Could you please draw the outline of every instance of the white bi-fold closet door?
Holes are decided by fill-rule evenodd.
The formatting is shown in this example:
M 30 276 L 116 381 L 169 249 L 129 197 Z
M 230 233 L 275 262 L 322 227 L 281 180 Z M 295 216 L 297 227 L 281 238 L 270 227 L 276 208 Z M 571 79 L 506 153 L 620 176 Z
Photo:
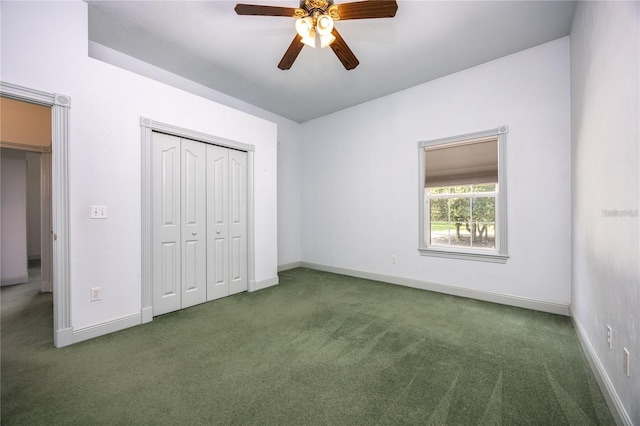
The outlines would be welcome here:
M 153 315 L 159 315 L 247 290 L 247 153 L 161 133 L 154 132 L 152 143 L 152 176 L 153 196 L 152 211 L 153 241 L 152 259 L 153 263 Z

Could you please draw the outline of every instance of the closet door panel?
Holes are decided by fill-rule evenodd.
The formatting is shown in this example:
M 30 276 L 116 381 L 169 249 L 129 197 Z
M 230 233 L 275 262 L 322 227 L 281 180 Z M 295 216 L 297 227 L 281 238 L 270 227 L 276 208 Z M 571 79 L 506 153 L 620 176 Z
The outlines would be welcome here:
M 231 242 L 229 265 L 231 274 L 229 278 L 229 295 L 248 290 L 247 269 L 247 156 L 246 152 L 238 151 L 229 149 L 229 156 L 229 238 Z
M 182 309 L 206 301 L 206 278 L 207 274 L 206 253 L 206 145 L 201 143 L 186 139 L 181 139 L 181 191 L 182 239 L 181 243 L 182 249 Z
M 229 243 L 228 239 L 229 233 L 228 182 L 228 173 L 229 149 L 211 145 L 207 145 L 207 218 L 208 222 L 207 237 L 207 262 L 209 267 L 207 279 L 207 300 L 212 300 L 229 295 L 229 276 L 228 259 Z
M 153 210 L 152 214 L 153 244 L 152 254 L 153 262 L 152 280 L 153 284 L 153 315 L 159 315 L 180 309 L 181 305 L 181 249 L 180 206 L 180 139 L 176 137 L 158 133 L 153 133 L 152 162 L 153 190 Z

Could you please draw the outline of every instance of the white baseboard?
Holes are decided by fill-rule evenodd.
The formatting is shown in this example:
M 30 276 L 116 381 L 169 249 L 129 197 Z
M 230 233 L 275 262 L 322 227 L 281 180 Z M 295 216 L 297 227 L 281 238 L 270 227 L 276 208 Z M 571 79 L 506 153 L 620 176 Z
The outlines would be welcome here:
M 5 278 L 0 279 L 0 286 L 5 286 L 19 284 L 28 282 L 28 275 L 24 275 L 22 276 L 21 276 Z
M 298 261 L 299 262 L 294 262 L 286 264 L 278 265 L 278 269 L 277 267 L 278 272 L 280 272 L 296 268 L 302 266 L 302 262 Z
M 77 343 L 86 340 L 112 333 L 118 331 L 141 324 L 142 322 L 142 315 L 139 313 L 98 324 L 73 331 L 73 343 Z
M 141 323 L 145 323 L 150 322 L 153 320 L 153 308 L 151 307 L 146 307 L 141 310 Z
M 73 336 L 73 330 L 74 329 L 70 328 L 55 330 L 54 335 L 54 346 L 57 348 L 68 346 L 74 343 Z
M 53 344 L 57 347 L 62 347 L 122 330 L 148 322 L 153 321 L 153 315 L 152 308 L 143 308 L 140 313 L 75 330 L 71 329 L 61 330 L 56 333 L 56 340 Z M 255 282 L 254 290 L 260 290 L 275 285 L 279 284 L 279 279 L 277 276 L 269 279 Z
M 51 280 L 48 279 L 44 280 L 43 278 L 41 285 L 41 291 L 44 292 L 53 292 L 53 284 Z
M 350 276 L 378 281 L 415 288 L 474 299 L 550 313 L 569 316 L 569 305 L 556 303 L 516 296 L 477 290 L 467 288 L 429 282 L 362 271 L 348 269 L 312 263 L 302 261 L 300 266 L 308 268 Z
M 264 280 L 255 282 L 254 289 L 253 291 L 255 291 L 263 289 L 279 284 L 279 277 L 277 276 Z
M 588 361 L 613 417 L 617 425 L 624 425 L 633 426 L 631 419 L 617 393 L 614 386 L 609 377 L 603 365 L 595 352 L 594 348 L 580 323 L 576 319 L 572 313 L 571 319 L 577 334 L 584 353 Z

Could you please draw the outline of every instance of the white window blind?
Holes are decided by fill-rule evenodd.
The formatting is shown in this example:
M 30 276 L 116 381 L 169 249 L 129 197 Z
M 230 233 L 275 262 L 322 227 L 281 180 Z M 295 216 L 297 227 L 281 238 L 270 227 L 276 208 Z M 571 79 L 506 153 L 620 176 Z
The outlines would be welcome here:
M 425 147 L 425 187 L 429 188 L 490 183 L 498 183 L 498 138 L 486 139 L 461 143 L 459 144 L 451 144 L 429 147 Z

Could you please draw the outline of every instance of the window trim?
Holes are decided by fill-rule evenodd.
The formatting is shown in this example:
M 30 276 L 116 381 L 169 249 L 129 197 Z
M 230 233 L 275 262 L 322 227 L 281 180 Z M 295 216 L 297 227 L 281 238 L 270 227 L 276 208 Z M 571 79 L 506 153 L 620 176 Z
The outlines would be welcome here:
M 506 263 L 508 258 L 507 241 L 507 178 L 506 155 L 506 136 L 508 132 L 508 126 L 504 125 L 494 129 L 427 141 L 419 141 L 417 145 L 418 151 L 418 161 L 419 171 L 418 178 L 419 200 L 419 243 L 418 250 L 422 256 L 428 256 L 502 263 Z M 497 137 L 498 141 L 498 172 L 499 190 L 496 200 L 496 251 L 491 251 L 480 249 L 440 246 L 436 247 L 426 243 L 425 232 L 425 186 L 424 182 L 425 170 L 424 152 L 426 147 L 472 141 L 476 139 L 490 138 Z

